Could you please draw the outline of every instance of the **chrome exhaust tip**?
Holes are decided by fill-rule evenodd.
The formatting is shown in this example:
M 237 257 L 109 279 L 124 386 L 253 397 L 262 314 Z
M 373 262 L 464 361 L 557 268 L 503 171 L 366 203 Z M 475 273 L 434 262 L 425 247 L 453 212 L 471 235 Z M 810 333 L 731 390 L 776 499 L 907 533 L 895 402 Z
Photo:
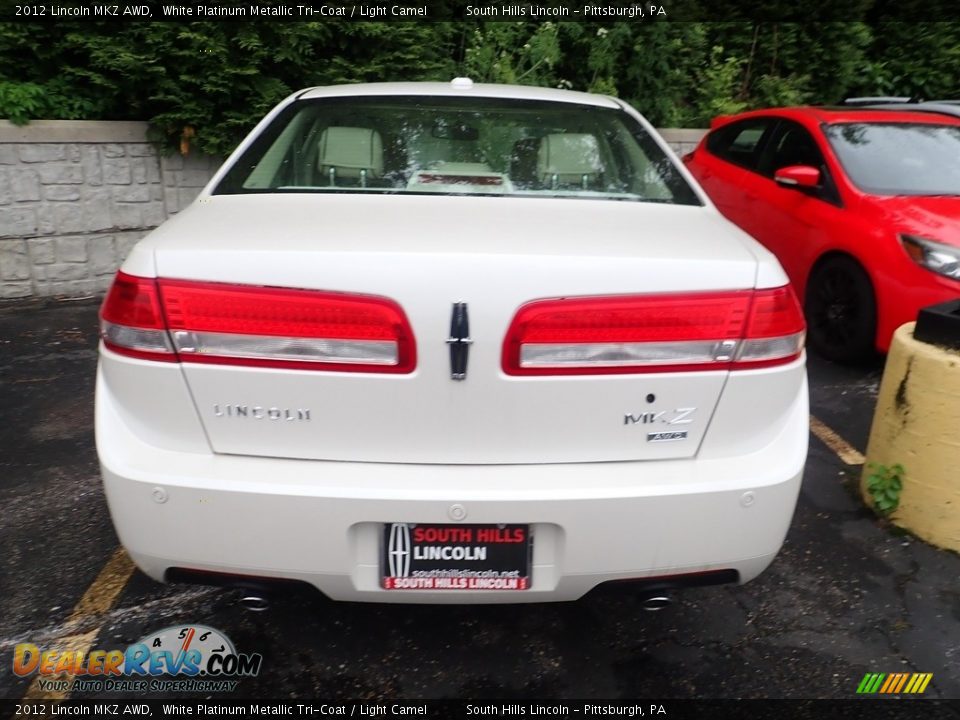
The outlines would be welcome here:
M 249 594 L 240 599 L 239 604 L 245 609 L 251 612 L 263 612 L 269 609 L 270 604 L 268 599 L 259 595 Z
M 657 612 L 673 604 L 674 600 L 670 595 L 662 594 L 658 595 L 653 595 L 643 598 L 641 604 L 644 610 L 650 612 Z

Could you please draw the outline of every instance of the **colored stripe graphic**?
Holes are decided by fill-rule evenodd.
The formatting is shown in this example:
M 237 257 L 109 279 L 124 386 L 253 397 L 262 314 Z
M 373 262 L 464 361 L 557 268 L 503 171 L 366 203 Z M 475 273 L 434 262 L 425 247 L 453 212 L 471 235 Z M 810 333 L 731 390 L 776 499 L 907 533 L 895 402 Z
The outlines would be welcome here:
M 932 678 L 932 673 L 866 673 L 856 689 L 857 694 L 919 694 L 924 693 Z
M 874 694 L 879 688 L 881 683 L 887 675 L 883 673 L 867 673 L 864 677 L 857 690 L 857 694 Z
M 881 687 L 879 691 L 882 694 L 889 693 L 891 689 L 896 683 L 899 679 L 900 675 L 896 673 L 893 673 L 888 676 L 886 680 Z

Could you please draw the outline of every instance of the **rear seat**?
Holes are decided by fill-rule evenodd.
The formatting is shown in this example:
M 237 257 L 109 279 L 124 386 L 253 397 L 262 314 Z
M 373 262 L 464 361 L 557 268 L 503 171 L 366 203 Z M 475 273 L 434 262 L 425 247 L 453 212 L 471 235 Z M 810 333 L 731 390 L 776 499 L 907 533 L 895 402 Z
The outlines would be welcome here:
M 324 130 L 320 137 L 318 148 L 318 168 L 331 186 L 352 186 L 367 187 L 369 181 L 382 177 L 383 172 L 383 148 L 380 133 L 373 129 L 356 127 L 332 126 Z
M 603 172 L 603 167 L 597 138 L 591 134 L 575 133 L 548 134 L 541 139 L 537 159 L 537 174 L 544 186 L 552 189 L 576 187 L 586 189 L 597 187 Z

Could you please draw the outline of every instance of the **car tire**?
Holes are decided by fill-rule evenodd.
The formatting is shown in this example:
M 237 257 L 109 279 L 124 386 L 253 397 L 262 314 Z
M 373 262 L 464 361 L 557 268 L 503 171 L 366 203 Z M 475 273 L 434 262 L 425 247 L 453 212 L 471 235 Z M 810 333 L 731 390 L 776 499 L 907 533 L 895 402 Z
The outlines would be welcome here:
M 823 261 L 815 268 L 808 282 L 804 310 L 808 327 L 808 343 L 816 352 L 827 359 L 844 364 L 854 364 L 866 362 L 875 356 L 876 310 L 876 301 L 871 281 L 859 263 L 850 257 L 838 256 Z

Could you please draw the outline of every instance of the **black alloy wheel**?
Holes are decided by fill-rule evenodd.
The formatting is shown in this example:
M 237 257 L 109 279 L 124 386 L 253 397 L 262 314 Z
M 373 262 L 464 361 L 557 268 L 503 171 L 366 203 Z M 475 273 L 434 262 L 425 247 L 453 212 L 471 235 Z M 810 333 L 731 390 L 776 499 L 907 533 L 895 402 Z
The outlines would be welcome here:
M 868 361 L 875 355 L 876 303 L 871 281 L 861 266 L 854 259 L 844 256 L 838 256 L 826 260 L 816 267 L 808 282 L 804 309 L 807 323 L 809 344 L 817 353 L 830 360 L 845 364 L 855 364 Z

